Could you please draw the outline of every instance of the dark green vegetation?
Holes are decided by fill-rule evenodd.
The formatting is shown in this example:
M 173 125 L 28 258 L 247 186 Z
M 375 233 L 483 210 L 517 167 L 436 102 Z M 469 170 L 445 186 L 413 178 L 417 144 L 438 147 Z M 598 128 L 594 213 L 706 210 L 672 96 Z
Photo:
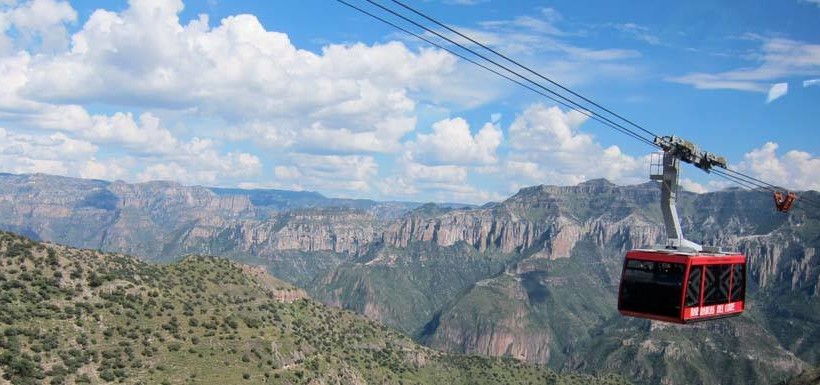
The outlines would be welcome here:
M 170 265 L 151 265 L 128 256 L 43 244 L 8 233 L 0 233 L 0 376 L 13 384 L 127 383 L 132 384 L 227 384 L 231 383 L 324 384 L 621 384 L 626 382 L 617 376 L 558 375 L 545 367 L 510 359 L 449 355 L 424 348 L 398 333 L 346 311 L 329 308 L 305 297 L 301 291 L 268 275 L 264 271 L 217 258 L 190 256 Z
M 334 208 L 327 198 L 308 194 L 273 191 L 217 190 L 159 182 L 136 184 L 82 180 L 41 175 L 0 175 L 0 227 L 54 242 L 137 255 L 151 260 L 172 260 L 187 253 L 220 255 L 237 261 L 265 266 L 272 274 L 304 288 L 319 301 L 361 313 L 436 349 L 461 353 L 519 358 L 563 371 L 582 371 L 596 375 L 620 370 L 634 382 L 675 384 L 724 384 L 775 383 L 799 374 L 803 369 L 820 364 L 820 214 L 799 204 L 789 215 L 775 212 L 770 195 L 755 191 L 730 190 L 699 195 L 682 192 L 678 204 L 686 236 L 696 242 L 739 250 L 748 256 L 748 311 L 744 316 L 700 325 L 666 327 L 662 324 L 623 318 L 614 309 L 622 258 L 627 249 L 658 243 L 663 236 L 656 183 L 619 187 L 600 179 L 569 187 L 539 186 L 525 188 L 505 201 L 475 208 L 387 203 L 348 202 Z M 820 201 L 818 192 L 797 193 Z
M 575 187 L 557 188 L 543 186 L 525 189 L 505 202 L 484 209 L 419 217 L 411 212 L 401 226 L 437 230 L 430 236 L 399 248 L 374 244 L 369 260 L 343 263 L 334 273 L 310 287 L 310 291 L 326 301 L 354 309 L 414 335 L 421 342 L 441 350 L 515 357 L 548 364 L 557 369 L 598 373 L 617 370 L 637 382 L 683 384 L 734 384 L 771 383 L 788 378 L 820 360 L 820 263 L 816 250 L 820 247 L 820 213 L 797 209 L 787 216 L 773 211 L 769 196 L 757 192 L 729 191 L 705 195 L 683 194 L 681 215 L 688 235 L 705 244 L 739 249 L 749 257 L 749 295 L 744 316 L 683 327 L 621 317 L 615 310 L 616 294 L 623 255 L 628 249 L 658 242 L 661 232 L 656 185 L 618 187 L 599 180 Z M 423 298 L 412 303 L 427 305 L 413 310 L 430 318 L 414 320 L 403 315 L 405 298 Z M 449 245 L 439 239 L 450 237 L 456 240 Z M 433 287 L 430 276 L 445 286 Z

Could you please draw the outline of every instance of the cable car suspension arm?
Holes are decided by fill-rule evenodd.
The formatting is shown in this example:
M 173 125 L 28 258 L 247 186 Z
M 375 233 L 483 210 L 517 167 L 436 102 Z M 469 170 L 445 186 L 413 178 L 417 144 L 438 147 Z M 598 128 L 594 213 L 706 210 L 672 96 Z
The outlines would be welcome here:
M 698 252 L 703 250 L 702 246 L 683 237 L 680 221 L 677 213 L 676 204 L 680 170 L 680 161 L 692 164 L 708 173 L 714 167 L 726 168 L 727 163 L 725 158 L 705 151 L 701 151 L 697 146 L 690 142 L 675 136 L 656 136 L 653 142 L 663 150 L 662 164 L 653 164 L 649 179 L 661 181 L 661 206 L 667 237 L 665 248 L 686 251 Z

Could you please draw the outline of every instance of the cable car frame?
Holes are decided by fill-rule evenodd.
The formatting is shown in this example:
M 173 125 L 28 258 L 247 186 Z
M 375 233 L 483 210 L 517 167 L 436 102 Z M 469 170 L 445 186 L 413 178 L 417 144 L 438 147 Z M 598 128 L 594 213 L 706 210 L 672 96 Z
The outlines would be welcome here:
M 623 315 L 677 323 L 689 323 L 733 316 L 741 314 L 745 306 L 746 259 L 743 255 L 736 253 L 688 253 L 671 250 L 667 252 L 636 249 L 627 253 L 624 263 L 619 291 L 618 309 Z
M 652 161 L 650 178 L 661 182 L 661 206 L 667 239 L 665 244 L 650 248 L 629 250 L 625 256 L 618 294 L 618 310 L 622 315 L 676 323 L 689 323 L 739 315 L 745 310 L 746 257 L 738 252 L 725 252 L 719 247 L 702 246 L 683 237 L 676 206 L 680 161 L 690 163 L 707 172 L 713 167 L 726 168 L 726 159 L 700 150 L 692 143 L 673 136 L 655 137 L 655 143 L 664 150 L 661 161 Z

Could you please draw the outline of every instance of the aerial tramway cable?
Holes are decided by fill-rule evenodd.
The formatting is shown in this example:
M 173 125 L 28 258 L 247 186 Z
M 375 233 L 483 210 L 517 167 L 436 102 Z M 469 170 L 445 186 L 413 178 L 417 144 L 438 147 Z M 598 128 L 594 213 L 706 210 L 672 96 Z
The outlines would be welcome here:
M 625 256 L 618 296 L 618 310 L 624 315 L 670 322 L 687 323 L 740 315 L 744 310 L 745 293 L 746 257 L 740 253 L 723 251 L 720 247 L 702 246 L 684 238 L 675 206 L 680 164 L 685 162 L 750 190 L 766 194 L 774 192 L 775 207 L 780 211 L 788 212 L 797 197 L 792 193 L 782 194 L 777 186 L 740 172 L 729 169 L 725 158 L 701 150 L 692 143 L 674 136 L 659 136 L 629 120 L 458 31 L 396 0 L 392 2 L 465 39 L 583 101 L 576 101 L 475 51 L 445 36 L 440 33 L 372 0 L 367 2 L 450 43 L 474 56 L 475 60 L 469 58 L 344 0 L 336 0 L 342 3 L 519 85 L 537 93 L 568 108 L 576 110 L 603 124 L 663 151 L 663 157 L 659 170 L 650 172 L 650 178 L 661 182 L 661 207 L 667 238 L 665 244 L 647 249 L 631 249 Z M 601 111 L 652 136 L 652 140 L 604 116 Z M 490 63 L 502 71 L 521 79 L 524 83 L 484 64 Z M 707 299 L 700 291 L 721 294 Z M 816 204 L 813 200 L 804 198 L 805 203 Z M 529 83 L 550 95 L 536 89 L 525 83 Z
M 728 179 L 738 184 L 751 190 L 763 192 L 764 189 L 770 193 L 778 194 L 781 190 L 779 187 L 759 179 L 731 169 L 726 168 L 722 170 L 718 170 L 723 174 L 717 174 L 726 179 Z M 820 209 L 820 202 L 817 201 L 803 194 L 799 199 L 800 201 L 809 205 L 816 209 Z M 797 206 L 804 209 L 802 206 Z
M 457 42 L 426 26 L 419 23 L 373 0 L 365 0 L 383 10 L 412 24 L 464 50 L 477 57 L 482 59 L 539 88 L 574 106 L 569 108 L 576 110 L 588 116 L 591 114 L 598 116 L 599 120 L 607 121 L 606 125 L 623 133 L 652 146 L 657 147 L 651 140 L 646 138 L 630 129 L 626 128 L 610 119 L 583 106 L 577 102 L 517 72 L 460 43 Z M 342 0 L 336 0 L 342 2 Z
M 654 137 L 659 136 L 626 118 L 579 94 L 546 76 L 539 73 L 511 58 L 466 35 L 455 29 L 450 27 L 423 13 L 397 0 L 391 0 L 391 1 L 412 12 L 458 35 L 513 64 L 522 69 L 538 77 L 583 100 L 642 131 Z
M 448 37 L 433 29 L 373 0 L 364 0 L 369 3 L 465 51 L 477 58 L 473 60 L 446 47 L 398 25 L 375 14 L 344 0 L 336 0 L 341 3 L 423 41 L 493 73 L 503 78 L 549 99 L 567 108 L 577 111 L 598 122 L 655 148 L 660 147 L 655 141 L 603 115 L 602 111 L 654 138 L 659 138 L 658 135 L 636 123 L 555 81 L 463 33 L 397 0 L 390 0 L 395 4 L 449 31 L 537 77 L 581 100 L 577 101 L 530 78 Z M 780 188 L 762 180 L 725 167 L 706 170 L 722 178 L 748 189 L 765 193 L 764 190 L 780 195 Z M 800 201 L 820 209 L 820 202 L 801 195 Z M 477 61 L 480 60 L 487 62 L 512 75 L 510 76 Z M 524 80 L 519 81 L 511 76 Z M 587 102 L 587 106 L 581 105 Z
M 624 130 L 615 125 L 604 120 L 597 115 L 590 112 L 584 109 L 580 109 L 535 88 L 465 56 L 446 47 L 422 36 L 406 29 L 381 17 L 354 5 L 344 0 L 336 0 L 339 2 L 360 12 L 406 33 L 428 43 L 453 55 L 459 58 L 475 65 L 505 79 L 551 100 L 569 109 L 574 110 L 602 124 L 619 131 L 655 148 L 657 146 L 647 139 Z

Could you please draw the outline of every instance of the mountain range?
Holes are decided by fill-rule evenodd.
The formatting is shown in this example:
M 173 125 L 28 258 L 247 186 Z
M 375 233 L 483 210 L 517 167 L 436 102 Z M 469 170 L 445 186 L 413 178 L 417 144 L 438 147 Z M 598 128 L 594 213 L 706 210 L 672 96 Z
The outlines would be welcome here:
M 265 266 L 270 273 L 300 287 L 325 304 L 352 310 L 396 329 L 433 348 L 451 352 L 515 358 L 559 370 L 601 374 L 617 371 L 636 383 L 692 384 L 740 384 L 780 382 L 820 363 L 820 265 L 816 251 L 820 244 L 820 213 L 799 205 L 789 214 L 776 213 L 769 194 L 739 189 L 702 194 L 680 192 L 678 206 L 686 237 L 704 244 L 739 250 L 749 258 L 748 309 L 744 316 L 682 327 L 619 316 L 614 306 L 622 258 L 627 249 L 660 243 L 662 234 L 658 187 L 653 183 L 621 187 L 600 179 L 569 187 L 537 186 L 522 189 L 507 200 L 482 207 L 331 199 L 314 193 L 267 190 L 218 189 L 161 182 L 133 184 L 36 175 L 0 174 L 0 228 L 37 239 L 85 248 L 132 254 L 151 261 L 170 261 L 188 254 L 220 255 L 241 262 Z M 797 193 L 820 201 L 817 191 Z
M 394 331 L 355 314 L 321 305 L 298 289 L 267 274 L 265 269 L 232 262 L 222 258 L 189 255 L 173 264 L 149 264 L 129 256 L 36 242 L 13 234 L 0 232 L 0 332 L 0 383 L 23 384 L 92 384 L 113 383 L 138 384 L 336 384 L 355 385 L 378 384 L 530 384 L 534 382 L 559 385 L 584 384 L 616 385 L 627 383 L 618 375 L 596 377 L 573 374 L 560 375 L 542 365 L 525 364 L 517 360 L 445 354 L 421 346 Z

